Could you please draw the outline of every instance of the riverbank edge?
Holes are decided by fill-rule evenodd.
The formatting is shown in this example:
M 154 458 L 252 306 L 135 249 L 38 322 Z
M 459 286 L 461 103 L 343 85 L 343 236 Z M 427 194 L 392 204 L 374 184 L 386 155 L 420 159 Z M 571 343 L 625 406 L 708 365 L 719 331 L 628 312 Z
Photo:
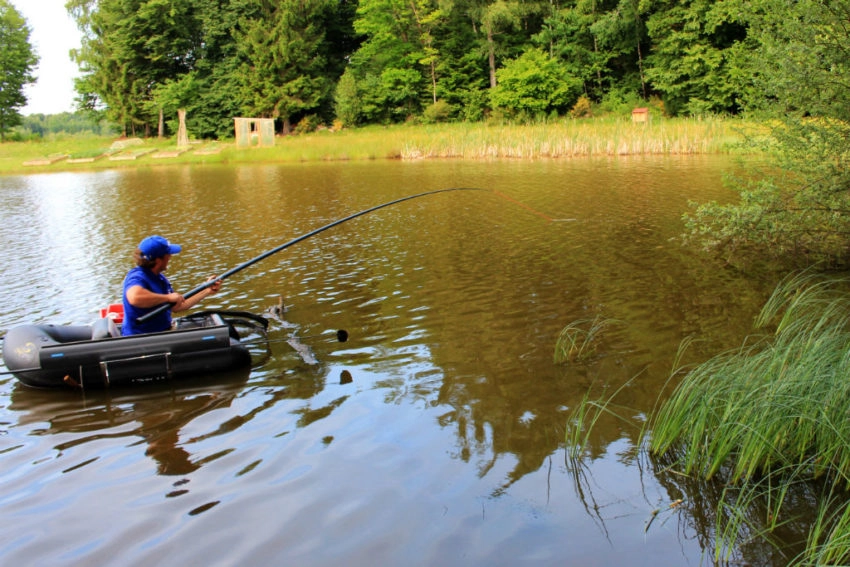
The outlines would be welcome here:
M 92 136 L 52 136 L 45 140 L 28 142 L 7 142 L 0 145 L 0 174 L 20 174 L 114 169 L 179 164 L 231 164 L 324 162 L 331 161 L 451 159 L 556 159 L 590 157 L 625 157 L 659 155 L 737 154 L 746 152 L 741 142 L 760 126 L 737 118 L 697 118 L 657 119 L 649 123 L 636 123 L 620 118 L 568 120 L 532 125 L 455 124 L 375 126 L 337 131 L 324 130 L 306 134 L 277 136 L 273 147 L 237 148 L 233 141 L 192 141 L 188 148 L 178 148 L 174 138 L 116 138 Z

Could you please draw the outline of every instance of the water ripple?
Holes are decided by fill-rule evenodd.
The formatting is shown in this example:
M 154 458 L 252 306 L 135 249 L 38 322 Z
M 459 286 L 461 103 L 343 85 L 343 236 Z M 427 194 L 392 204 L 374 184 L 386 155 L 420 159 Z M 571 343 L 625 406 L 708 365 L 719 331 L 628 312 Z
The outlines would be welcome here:
M 727 161 L 669 159 L 335 164 L 163 167 L 105 172 L 0 177 L 0 238 L 16 257 L 0 274 L 0 329 L 35 321 L 90 322 L 98 308 L 118 298 L 133 248 L 144 235 L 162 233 L 185 247 L 168 268 L 172 282 L 183 291 L 306 232 L 377 204 L 421 191 L 456 186 L 479 186 L 496 191 L 443 193 L 377 211 L 297 244 L 235 275 L 204 306 L 261 312 L 282 300 L 286 311 L 271 327 L 270 355 L 248 372 L 126 392 L 38 392 L 0 376 L 0 505 L 6 525 L 0 555 L 4 564 L 184 565 L 189 564 L 457 564 L 499 564 L 567 562 L 627 563 L 644 550 L 643 519 L 634 509 L 666 496 L 663 485 L 624 458 L 636 441 L 618 424 L 602 425 L 589 442 L 607 537 L 601 535 L 597 519 L 575 511 L 588 509 L 562 460 L 566 414 L 593 385 L 616 388 L 639 375 L 621 403 L 645 414 L 654 405 L 681 340 L 691 335 L 703 338 L 694 358 L 732 346 L 743 336 L 764 292 L 759 283 L 724 271 L 673 243 L 689 198 L 728 199 L 719 182 Z M 565 324 L 598 315 L 612 321 L 594 359 L 583 365 L 554 365 L 554 343 Z M 699 563 L 704 553 L 690 523 L 684 535 L 652 542 L 654 563 Z M 303 338 L 321 363 L 308 365 L 284 341 L 293 334 Z M 348 343 L 333 341 L 335 329 L 348 330 Z

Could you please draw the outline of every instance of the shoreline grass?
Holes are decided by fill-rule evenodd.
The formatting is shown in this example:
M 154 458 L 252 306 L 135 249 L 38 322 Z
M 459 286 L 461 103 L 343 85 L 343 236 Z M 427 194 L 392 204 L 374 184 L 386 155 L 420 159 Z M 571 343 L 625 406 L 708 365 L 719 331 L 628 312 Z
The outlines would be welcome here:
M 24 162 L 35 162 L 50 155 L 89 156 L 108 151 L 115 138 L 88 136 L 52 136 L 44 140 L 28 142 L 7 142 L 0 145 L 0 174 L 21 174 L 51 171 L 73 171 L 174 164 L 237 163 L 288 163 L 393 159 L 406 160 L 433 159 L 553 159 L 591 157 L 722 154 L 739 152 L 744 131 L 759 125 L 728 117 L 656 119 L 646 124 L 633 124 L 628 118 L 608 117 L 576 120 L 562 119 L 548 123 L 527 125 L 492 125 L 481 123 L 375 126 L 277 137 L 275 148 L 237 149 L 232 140 L 193 143 L 190 150 L 166 159 L 152 159 L 151 154 L 174 153 L 174 138 L 151 138 L 141 141 L 147 153 L 125 165 L 107 160 L 79 162 L 56 161 L 50 164 L 24 166 Z M 211 146 L 216 147 L 215 153 L 202 150 Z
M 722 473 L 731 495 L 726 505 L 735 511 L 716 527 L 719 543 L 727 550 L 755 529 L 746 511 L 761 499 L 772 501 L 771 521 L 762 529 L 767 536 L 787 514 L 784 510 L 801 484 L 819 482 L 822 489 L 813 501 L 815 519 L 809 530 L 805 550 L 792 564 L 844 563 L 850 559 L 850 421 L 847 414 L 850 407 L 850 329 L 847 296 L 850 280 L 824 277 L 806 272 L 789 277 L 778 285 L 756 322 L 757 329 L 775 325 L 774 333 L 734 351 L 717 356 L 691 371 L 648 423 L 651 438 L 650 451 L 654 454 L 676 453 L 680 458 L 677 465 L 683 473 L 708 479 Z M 724 559 L 717 550 L 716 560 Z
M 824 279 L 812 272 L 787 278 L 779 285 L 756 321 L 758 329 L 775 323 L 777 330 L 773 334 L 711 359 L 691 371 L 651 421 L 653 452 L 664 453 L 680 442 L 690 447 L 688 461 L 682 463 L 685 472 L 710 478 L 727 463 L 732 463 L 732 481 L 739 482 L 789 464 L 807 463 L 813 477 L 832 474 L 850 489 L 850 420 L 846 420 L 850 401 L 850 355 L 847 350 L 850 338 L 846 292 L 848 280 Z
M 639 444 L 643 453 L 690 486 L 687 496 L 700 503 L 694 517 L 713 517 L 712 535 L 702 534 L 714 543 L 713 561 L 725 565 L 741 547 L 751 547 L 756 538 L 784 554 L 787 545 L 799 546 L 786 563 L 794 565 L 846 564 L 850 561 L 850 330 L 850 308 L 847 301 L 850 278 L 826 277 L 812 271 L 789 275 L 777 287 L 757 318 L 755 328 L 762 335 L 753 337 L 737 349 L 719 355 L 689 370 L 666 400 L 661 400 L 641 427 Z M 586 396 L 567 423 L 567 456 L 574 458 L 602 410 L 611 414 L 613 396 L 598 400 Z M 778 536 L 791 525 L 802 541 L 790 541 Z M 681 371 L 672 371 L 671 382 Z

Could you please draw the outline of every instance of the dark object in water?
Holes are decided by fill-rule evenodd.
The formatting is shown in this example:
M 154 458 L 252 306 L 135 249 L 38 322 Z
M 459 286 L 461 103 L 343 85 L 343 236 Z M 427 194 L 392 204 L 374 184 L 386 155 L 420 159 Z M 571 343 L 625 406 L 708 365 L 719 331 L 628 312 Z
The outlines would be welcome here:
M 342 370 L 341 374 L 340 375 L 340 384 L 342 385 L 349 384 L 353 382 L 353 378 L 351 374 L 348 370 Z
M 203 373 L 220 372 L 251 365 L 251 354 L 241 341 L 237 326 L 248 326 L 265 332 L 269 321 L 252 313 L 221 311 L 204 311 L 177 319 L 175 330 L 123 337 L 112 317 L 104 317 L 92 325 L 23 325 L 9 330 L 3 340 L 3 356 L 6 367 L 25 385 L 42 388 L 69 386 L 87 389 L 179 379 Z

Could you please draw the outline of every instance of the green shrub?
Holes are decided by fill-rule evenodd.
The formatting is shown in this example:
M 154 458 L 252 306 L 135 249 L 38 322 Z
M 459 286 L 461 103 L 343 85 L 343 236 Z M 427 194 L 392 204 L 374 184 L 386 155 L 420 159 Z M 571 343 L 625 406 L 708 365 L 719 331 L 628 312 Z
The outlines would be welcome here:
M 452 112 L 452 108 L 450 104 L 445 101 L 439 100 L 437 102 L 430 105 L 423 110 L 422 121 L 427 124 L 431 124 L 448 121 L 450 119 Z
M 497 73 L 498 85 L 490 92 L 490 102 L 494 108 L 500 108 L 511 114 L 536 117 L 548 114 L 553 111 L 565 111 L 574 103 L 581 89 L 581 81 L 570 74 L 563 64 L 536 47 L 527 51 L 517 58 L 508 62 Z
M 579 118 L 592 117 L 593 114 L 592 109 L 592 104 L 589 98 L 583 95 L 577 101 L 570 111 L 570 115 L 574 118 Z
M 335 105 L 336 119 L 341 122 L 343 126 L 350 127 L 357 125 L 361 114 L 361 103 L 358 94 L 358 85 L 352 72 L 347 68 L 338 82 L 335 93 Z
M 292 131 L 293 134 L 304 134 L 316 131 L 322 123 L 320 119 L 315 115 L 308 115 L 300 120 Z
M 488 93 L 484 90 L 470 90 L 463 94 L 463 107 L 461 113 L 462 118 L 468 122 L 479 122 L 484 120 L 488 107 L 487 101 L 488 99 Z
M 636 91 L 623 88 L 615 88 L 606 93 L 598 105 L 600 110 L 611 113 L 621 115 L 630 115 L 632 110 L 637 107 L 645 107 L 647 104 L 639 95 Z

